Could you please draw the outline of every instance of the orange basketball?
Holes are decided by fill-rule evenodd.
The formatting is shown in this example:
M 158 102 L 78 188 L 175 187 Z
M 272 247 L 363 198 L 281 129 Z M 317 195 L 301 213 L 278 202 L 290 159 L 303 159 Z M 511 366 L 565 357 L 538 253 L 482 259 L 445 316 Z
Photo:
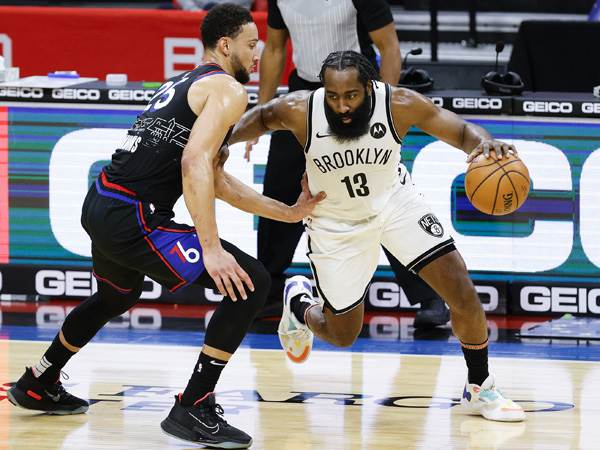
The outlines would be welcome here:
M 530 179 L 528 169 L 518 156 L 510 156 L 498 160 L 478 156 L 469 166 L 465 178 L 465 189 L 468 198 L 475 208 L 482 212 L 492 215 L 504 215 L 514 212 L 526 201 L 530 188 Z

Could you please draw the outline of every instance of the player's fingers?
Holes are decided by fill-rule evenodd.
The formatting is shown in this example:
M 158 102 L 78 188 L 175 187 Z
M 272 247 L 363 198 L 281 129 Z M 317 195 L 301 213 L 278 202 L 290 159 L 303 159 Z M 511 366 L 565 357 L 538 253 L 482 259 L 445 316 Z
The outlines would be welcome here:
M 482 144 L 482 150 L 483 154 L 486 159 L 490 157 L 490 147 L 489 143 L 486 142 Z
M 495 155 L 496 159 L 502 159 L 503 157 L 502 145 L 499 143 L 495 143 L 493 144 L 493 148 Z
M 326 196 L 326 193 L 322 191 L 319 192 L 319 193 L 314 196 L 313 196 L 308 200 L 308 204 L 312 207 L 316 206 L 316 204 L 323 200 Z
M 229 276 L 235 286 L 240 294 L 243 300 L 247 300 L 247 295 L 243 284 L 240 278 L 236 272 L 232 272 Z
M 253 283 L 251 279 L 247 273 L 239 266 L 238 266 L 237 270 L 237 274 L 242 281 L 248 288 L 251 292 L 254 292 L 255 288 Z
M 503 143 L 502 148 L 502 152 L 504 156 L 508 157 L 514 153 L 511 150 L 511 146 L 508 144 Z
M 237 301 L 237 297 L 229 276 L 230 275 L 224 274 L 222 278 L 223 278 L 224 285 L 227 292 L 229 296 L 234 302 Z
M 228 294 L 227 293 L 223 285 L 220 275 L 218 273 L 214 275 L 211 274 L 211 277 L 215 283 L 216 286 L 221 295 L 225 296 Z
M 471 163 L 474 159 L 482 153 L 482 150 L 480 146 L 478 146 L 468 155 L 467 159 L 467 163 Z
M 303 191 L 308 191 L 308 182 L 306 173 L 304 173 L 301 180 L 301 186 Z

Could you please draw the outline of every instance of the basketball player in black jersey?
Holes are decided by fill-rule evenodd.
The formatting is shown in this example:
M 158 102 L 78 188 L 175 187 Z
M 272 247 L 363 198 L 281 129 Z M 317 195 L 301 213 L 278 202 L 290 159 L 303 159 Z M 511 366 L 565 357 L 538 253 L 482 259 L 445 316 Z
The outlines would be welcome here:
M 225 297 L 216 310 L 206 331 L 204 344 L 186 389 L 175 398 L 175 404 L 161 426 L 166 433 L 192 442 L 223 448 L 247 448 L 253 443 L 249 435 L 226 423 L 212 392 L 223 369 L 241 342 L 257 311 L 261 309 L 269 291 L 270 279 L 262 264 L 228 242 L 219 239 L 213 200 L 219 198 L 249 213 L 287 222 L 298 222 L 309 213 L 325 195 L 310 196 L 306 184 L 295 205 L 289 206 L 262 196 L 225 172 L 226 142 L 231 130 L 247 107 L 247 94 L 241 83 L 246 83 L 258 60 L 257 29 L 249 12 L 241 6 L 224 4 L 212 8 L 203 21 L 201 32 L 206 53 L 200 66 L 164 82 L 128 132 L 127 137 L 90 189 L 84 203 L 81 222 L 92 241 L 93 272 L 98 281 L 98 292 L 77 306 L 67 317 L 60 331 L 39 362 L 25 372 L 8 394 L 11 403 L 29 409 L 56 414 L 77 414 L 87 411 L 89 403 L 66 392 L 59 379 L 61 369 L 108 321 L 122 314 L 137 303 L 145 274 L 173 291 L 191 283 L 218 289 Z M 194 223 L 194 227 L 173 222 L 173 206 L 182 193 Z

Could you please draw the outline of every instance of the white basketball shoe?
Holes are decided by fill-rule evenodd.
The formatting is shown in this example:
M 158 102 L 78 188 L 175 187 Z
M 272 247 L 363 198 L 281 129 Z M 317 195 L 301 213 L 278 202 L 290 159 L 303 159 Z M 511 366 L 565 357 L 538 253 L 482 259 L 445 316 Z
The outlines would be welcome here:
M 304 324 L 299 321 L 291 310 L 290 305 L 291 300 L 295 297 L 301 295 L 300 301 L 307 301 L 315 306 L 320 304 L 312 297 L 312 286 L 309 280 L 303 276 L 295 276 L 286 280 L 284 287 L 283 306 L 283 311 L 281 320 L 278 327 L 278 333 L 281 345 L 289 359 L 296 363 L 302 363 L 307 359 L 311 352 L 314 336 L 311 330 Z
M 505 397 L 495 385 L 495 378 L 491 373 L 481 385 L 466 383 L 462 396 L 461 403 L 470 413 L 482 415 L 486 419 L 494 421 L 515 422 L 524 421 L 525 415 L 523 408 L 511 400 Z

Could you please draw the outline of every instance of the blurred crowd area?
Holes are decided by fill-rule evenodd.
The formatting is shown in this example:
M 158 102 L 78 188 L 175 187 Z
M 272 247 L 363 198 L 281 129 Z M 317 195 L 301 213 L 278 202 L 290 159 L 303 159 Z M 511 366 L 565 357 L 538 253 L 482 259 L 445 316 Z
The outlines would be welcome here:
M 524 12 L 541 13 L 588 14 L 596 0 L 455 0 L 390 0 L 388 2 L 393 10 L 420 11 L 427 11 L 433 5 L 444 11 L 460 11 L 467 10 L 475 5 L 478 11 L 484 12 L 491 11 L 514 13 Z M 63 6 L 86 7 L 105 7 L 152 8 L 172 9 L 181 8 L 205 8 L 217 3 L 225 2 L 220 0 L 147 0 L 130 1 L 104 0 L 85 1 L 81 0 L 0 0 L 0 5 Z M 266 10 L 267 0 L 229 0 L 230 2 L 239 3 L 256 10 Z

